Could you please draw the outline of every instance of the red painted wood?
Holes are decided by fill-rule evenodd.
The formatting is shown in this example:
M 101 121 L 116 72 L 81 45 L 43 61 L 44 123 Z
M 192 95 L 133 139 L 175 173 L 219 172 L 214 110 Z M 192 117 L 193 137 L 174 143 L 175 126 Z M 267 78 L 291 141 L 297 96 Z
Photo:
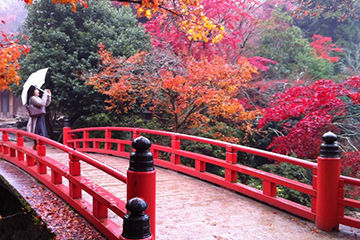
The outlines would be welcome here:
M 205 180 L 260 200 L 310 220 L 314 221 L 318 208 L 315 203 L 320 201 L 317 193 L 321 187 L 318 183 L 318 164 L 274 153 L 220 141 L 192 136 L 187 135 L 147 129 L 120 127 L 98 127 L 100 128 L 66 129 L 68 138 L 64 137 L 64 143 L 71 146 L 77 146 L 82 151 L 96 152 L 121 156 L 129 156 L 129 153 L 125 153 L 125 145 L 131 145 L 131 139 L 86 139 L 87 135 L 83 134 L 84 138 L 75 138 L 74 134 L 95 131 L 119 131 L 132 133 L 132 138 L 137 137 L 143 133 L 168 137 L 171 141 L 171 147 L 162 145 L 159 143 L 153 144 L 151 150 L 154 154 L 155 160 L 155 164 Z M 305 184 L 259 170 L 250 168 L 234 162 L 237 157 L 237 152 L 252 154 L 281 162 L 285 162 L 307 168 L 313 170 L 313 186 Z M 220 159 L 196 153 L 192 153 L 181 149 L 181 142 L 184 140 L 203 143 L 212 145 L 222 147 L 226 153 L 226 159 Z M 306 207 L 276 196 L 276 185 L 281 185 L 308 194 L 312 196 L 312 205 L 310 209 Z M 360 201 L 349 199 L 342 199 L 342 194 L 344 190 L 340 184 L 338 190 L 340 199 L 338 204 L 343 205 L 334 208 L 340 215 L 339 222 L 350 226 L 359 227 L 359 222 L 346 216 L 341 217 L 342 207 L 347 206 L 360 208 Z M 73 149 L 51 143 L 57 148 L 80 156 L 82 160 L 103 170 L 121 180 L 126 182 L 126 177 L 101 164 L 86 156 L 78 155 L 80 154 Z M 262 179 L 264 182 L 264 190 L 261 191 L 236 182 L 237 173 L 242 173 Z M 205 171 L 199 171 L 206 163 L 213 164 L 223 168 L 227 173 L 224 177 L 216 176 Z M 3 140 L 0 144 L 0 156 L 4 155 L 9 156 L 8 133 L 17 133 L 17 131 L 4 129 L 0 129 L 3 133 Z M 183 166 L 179 160 L 181 156 L 194 159 L 197 167 L 193 168 Z M 343 176 L 339 178 L 346 184 L 360 186 L 360 180 Z M 99 150 L 99 142 L 107 144 L 111 143 L 122 144 L 122 146 L 114 150 L 104 148 Z M 16 156 L 19 156 L 19 151 L 25 154 L 26 158 L 34 158 L 37 154 L 29 150 L 25 151 L 19 149 Z M 172 161 L 158 159 L 162 152 L 171 154 Z M 39 139 L 38 136 L 29 134 L 24 131 L 23 135 L 35 139 Z M 88 147 L 87 142 L 93 142 L 93 148 Z M 26 168 L 33 169 L 35 167 L 28 167 L 24 164 Z
M 0 129 L 4 134 L 6 141 L 0 141 L 0 157 L 9 161 L 26 171 L 44 184 L 56 193 L 72 206 L 96 227 L 109 239 L 119 239 L 121 232 L 121 227 L 107 218 L 107 209 L 109 209 L 119 216 L 124 217 L 126 211 L 125 206 L 125 202 L 120 200 L 116 197 L 99 186 L 98 186 L 87 179 L 81 176 L 80 161 L 85 161 L 89 164 L 104 170 L 111 175 L 122 182 L 126 182 L 126 176 L 114 169 L 90 157 L 49 139 L 19 130 L 11 129 Z M 46 155 L 46 144 L 69 153 L 69 168 L 63 165 Z M 23 145 L 22 136 L 34 139 L 38 142 L 38 146 L 37 151 Z M 91 204 L 81 198 L 81 191 L 85 191 L 93 197 L 95 203 Z M 8 133 L 17 135 L 18 142 L 8 141 Z M 65 186 L 62 182 L 62 177 L 66 177 L 69 182 L 69 187 Z M 26 162 L 18 159 L 19 154 L 26 155 Z M 47 167 L 51 168 L 49 174 L 47 172 Z M 35 166 L 35 159 L 37 159 L 37 163 Z
M 145 211 L 150 217 L 151 233 L 154 240 L 156 235 L 156 170 L 145 172 L 137 172 L 129 170 L 127 172 L 127 201 L 135 197 L 139 197 L 146 201 L 148 205 L 148 209 Z
M 359 219 L 347 216 L 346 216 L 342 218 L 339 218 L 339 224 L 341 224 L 354 227 L 360 229 L 360 221 Z
M 339 225 L 338 213 L 339 203 L 339 191 L 340 169 L 340 158 L 330 158 L 318 157 L 317 199 L 316 208 L 316 226 L 320 229 L 326 231 L 332 231 L 338 229 Z

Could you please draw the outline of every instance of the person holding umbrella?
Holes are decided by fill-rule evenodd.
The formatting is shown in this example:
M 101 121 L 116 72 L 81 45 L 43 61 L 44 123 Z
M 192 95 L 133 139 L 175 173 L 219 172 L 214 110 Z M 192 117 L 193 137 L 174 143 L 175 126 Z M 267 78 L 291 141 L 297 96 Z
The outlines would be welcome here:
M 50 104 L 51 100 L 51 91 L 47 89 L 45 91 L 39 88 L 45 83 L 46 74 L 49 68 L 44 68 L 32 73 L 24 84 L 21 96 L 22 102 L 25 106 L 28 111 L 29 115 L 29 119 L 26 130 L 29 132 L 48 137 L 45 121 L 45 116 L 46 112 L 45 108 Z M 40 97 L 39 90 L 43 92 L 41 99 Z M 36 149 L 36 140 L 33 148 Z
M 45 90 L 41 98 L 39 96 L 39 89 L 36 87 L 32 85 L 28 90 L 27 95 L 27 101 L 26 103 L 28 106 L 33 105 L 33 107 L 36 107 L 40 109 L 43 114 L 41 114 L 34 116 L 29 116 L 29 120 L 27 126 L 27 131 L 33 133 L 43 136 L 48 137 L 48 135 L 45 122 L 45 115 L 46 111 L 45 108 L 50 105 L 51 99 L 51 91 L 48 89 Z

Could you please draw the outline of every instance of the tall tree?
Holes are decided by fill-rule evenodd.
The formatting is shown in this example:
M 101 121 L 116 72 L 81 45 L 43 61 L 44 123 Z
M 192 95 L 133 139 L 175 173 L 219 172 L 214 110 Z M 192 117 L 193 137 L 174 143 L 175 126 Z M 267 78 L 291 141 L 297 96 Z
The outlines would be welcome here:
M 204 126 L 214 121 L 229 119 L 238 124 L 254 119 L 258 111 L 247 111 L 237 97 L 240 89 L 247 86 L 247 82 L 251 79 L 256 70 L 246 59 L 239 59 L 237 64 L 228 64 L 222 57 L 217 57 L 211 60 L 189 58 L 185 61 L 175 61 L 176 57 L 168 53 L 164 54 L 153 54 L 139 53 L 129 58 L 115 58 L 101 46 L 100 52 L 102 59 L 102 71 L 88 78 L 88 82 L 101 92 L 110 96 L 110 107 L 122 113 L 141 108 L 150 108 L 158 117 L 170 120 L 174 131 L 182 131 L 192 129 L 200 130 Z
M 54 5 L 51 0 L 36 1 L 30 7 L 25 26 L 32 51 L 26 58 L 21 61 L 22 71 L 22 76 L 29 76 L 33 71 L 49 66 L 48 79 L 45 87 L 52 89 L 54 106 L 56 110 L 68 115 L 72 123 L 80 116 L 90 114 L 95 111 L 102 111 L 104 107 L 104 97 L 82 81 L 79 77 L 82 71 L 96 71 L 99 58 L 97 45 L 101 42 L 108 48 L 112 50 L 115 56 L 131 56 L 138 50 L 146 50 L 149 46 L 149 38 L 140 26 L 129 8 L 115 9 L 109 1 L 87 1 L 88 8 L 77 7 L 76 12 L 70 11 L 69 6 L 59 5 Z

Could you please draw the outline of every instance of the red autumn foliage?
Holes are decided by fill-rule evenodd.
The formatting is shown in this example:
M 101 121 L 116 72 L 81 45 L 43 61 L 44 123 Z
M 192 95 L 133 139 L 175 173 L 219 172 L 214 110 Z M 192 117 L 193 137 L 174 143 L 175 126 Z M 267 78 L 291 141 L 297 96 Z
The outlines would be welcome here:
M 337 117 L 340 117 L 347 113 L 346 107 L 350 104 L 355 104 L 351 99 L 351 95 L 347 84 L 339 84 L 329 80 L 319 80 L 312 84 L 307 86 L 294 87 L 287 90 L 285 92 L 276 94 L 271 102 L 269 107 L 265 109 L 263 117 L 259 122 L 259 127 L 262 128 L 267 124 L 271 122 L 278 122 L 282 128 L 282 136 L 274 137 L 273 141 L 269 147 L 275 151 L 284 154 L 294 154 L 301 158 L 308 158 L 313 159 L 317 157 L 319 152 L 319 148 L 321 143 L 321 136 L 327 131 L 333 131 L 337 133 L 341 130 L 333 123 Z
M 332 43 L 332 38 L 330 37 L 322 37 L 324 36 L 314 34 L 312 38 L 313 40 L 314 41 L 310 43 L 310 47 L 311 47 L 315 50 L 315 54 L 320 58 L 326 59 L 327 60 L 333 63 L 334 62 L 338 62 L 340 58 L 335 56 L 335 57 L 328 55 L 331 54 L 333 52 L 341 52 L 343 51 L 339 48 L 335 46 L 336 45 Z
M 170 49 L 179 56 L 191 56 L 197 59 L 204 57 L 210 58 L 214 56 L 220 56 L 224 58 L 230 63 L 236 63 L 237 60 L 244 57 L 244 50 L 251 38 L 256 35 L 257 25 L 264 14 L 260 10 L 272 8 L 259 8 L 263 4 L 255 0 L 238 1 L 232 0 L 227 1 L 211 0 L 203 0 L 199 2 L 203 7 L 204 14 L 214 21 L 222 24 L 225 32 L 216 42 L 211 41 L 208 39 L 212 34 L 204 38 L 197 32 L 196 28 L 188 29 L 194 35 L 190 38 L 187 31 L 170 16 L 157 16 L 145 24 L 147 31 L 151 34 L 153 46 L 157 49 Z M 275 63 L 268 59 L 260 57 L 252 57 L 247 60 L 261 71 L 267 71 L 269 63 Z

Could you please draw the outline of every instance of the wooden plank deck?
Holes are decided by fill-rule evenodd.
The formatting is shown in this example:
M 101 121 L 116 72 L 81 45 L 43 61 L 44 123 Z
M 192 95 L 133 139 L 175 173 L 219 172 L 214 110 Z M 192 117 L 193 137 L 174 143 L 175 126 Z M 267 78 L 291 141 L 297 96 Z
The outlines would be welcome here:
M 298 218 L 277 209 L 236 193 L 197 179 L 165 169 L 157 167 L 157 189 L 156 196 L 157 240 L 210 240 L 214 239 L 221 240 L 256 239 L 274 239 L 278 240 L 285 239 L 360 239 L 360 230 L 341 226 L 341 232 L 329 233 L 318 231 L 313 223 Z M 126 200 L 126 185 L 87 164 L 82 162 L 81 169 L 83 175 L 121 199 Z M 110 166 L 126 173 L 130 161 L 117 157 L 98 154 L 89 154 L 89 155 Z M 68 155 L 51 148 L 47 148 L 47 155 L 68 166 Z M 91 197 L 84 194 L 84 198 L 91 202 Z

